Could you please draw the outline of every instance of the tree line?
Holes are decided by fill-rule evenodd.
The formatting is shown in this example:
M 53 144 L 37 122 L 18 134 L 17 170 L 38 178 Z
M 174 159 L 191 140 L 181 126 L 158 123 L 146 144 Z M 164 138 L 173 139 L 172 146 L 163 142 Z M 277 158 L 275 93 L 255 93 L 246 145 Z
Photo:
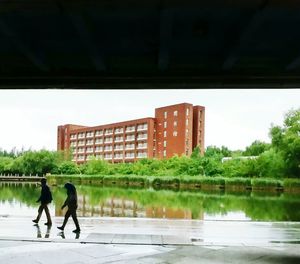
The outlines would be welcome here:
M 173 156 L 172 158 L 163 160 L 151 159 L 142 159 L 134 163 L 128 163 L 112 164 L 102 160 L 93 159 L 82 165 L 78 165 L 71 161 L 71 154 L 66 157 L 66 153 L 54 151 L 42 150 L 37 151 L 27 150 L 18 151 L 15 149 L 9 152 L 0 149 L 0 174 L 37 175 L 44 175 L 48 173 L 55 174 L 77 174 L 100 175 L 136 175 L 171 176 L 189 175 L 194 176 L 198 175 L 209 176 L 242 177 L 294 178 L 300 178 L 300 108 L 295 110 L 293 109 L 287 112 L 284 117 L 284 121 L 282 126 L 271 126 L 269 133 L 271 139 L 271 143 L 267 143 L 256 140 L 243 151 L 239 150 L 232 151 L 225 147 L 208 146 L 202 157 L 198 147 L 194 149 L 191 157 L 181 156 Z M 240 158 L 254 155 L 255 158 L 250 159 Z M 231 159 L 222 162 L 223 157 L 231 157 Z

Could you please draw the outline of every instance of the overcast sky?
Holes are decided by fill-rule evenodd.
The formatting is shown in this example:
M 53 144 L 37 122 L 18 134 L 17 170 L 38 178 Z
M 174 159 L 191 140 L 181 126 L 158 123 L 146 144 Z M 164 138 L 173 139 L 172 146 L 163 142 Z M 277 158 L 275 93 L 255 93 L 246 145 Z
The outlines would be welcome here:
M 170 90 L 53 90 L 0 90 L 0 115 L 1 119 L 0 140 L 0 148 L 10 150 L 15 146 L 18 150 L 22 148 L 36 150 L 44 148 L 51 150 L 56 150 L 57 126 L 69 123 L 82 125 L 93 126 L 129 120 L 147 117 L 154 117 L 154 108 L 185 102 L 206 107 L 205 138 L 205 145 L 225 146 L 232 150 L 243 149 L 255 140 L 270 142 L 268 135 L 271 123 L 282 126 L 284 114 L 289 110 L 300 108 L 300 89 L 229 89 L 225 90 L 217 89 L 206 89 L 190 90 L 184 89 Z

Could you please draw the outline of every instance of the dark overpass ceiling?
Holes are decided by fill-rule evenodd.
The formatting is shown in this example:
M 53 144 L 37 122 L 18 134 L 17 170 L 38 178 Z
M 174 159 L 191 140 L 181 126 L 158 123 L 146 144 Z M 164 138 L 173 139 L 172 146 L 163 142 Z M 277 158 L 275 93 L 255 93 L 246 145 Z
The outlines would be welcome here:
M 81 0 L 0 0 L 0 88 L 161 88 L 258 87 L 300 87 L 300 0 L 197 0 L 168 1 L 150 0 L 99 0 L 95 1 Z

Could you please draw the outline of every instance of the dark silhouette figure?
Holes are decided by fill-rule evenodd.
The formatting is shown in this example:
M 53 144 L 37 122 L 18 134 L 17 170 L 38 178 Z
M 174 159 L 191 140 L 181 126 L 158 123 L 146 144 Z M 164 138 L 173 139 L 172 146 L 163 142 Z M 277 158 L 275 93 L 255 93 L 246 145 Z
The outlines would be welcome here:
M 45 177 L 41 181 L 41 185 L 42 189 L 41 190 L 41 194 L 37 202 L 40 202 L 41 204 L 38 210 L 38 214 L 36 219 L 32 220 L 34 223 L 38 223 L 41 217 L 43 210 L 45 210 L 45 211 L 47 219 L 47 222 L 44 224 L 49 226 L 53 224 L 52 223 L 48 207 L 48 204 L 51 203 L 52 199 L 52 195 L 49 187 L 47 186 Z
M 67 190 L 67 198 L 62 207 L 60 208 L 62 209 L 67 206 L 68 206 L 68 209 L 65 215 L 64 221 L 62 226 L 57 228 L 61 230 L 64 230 L 66 224 L 70 216 L 72 216 L 72 218 L 75 224 L 76 228 L 76 229 L 72 231 L 75 233 L 79 233 L 80 231 L 80 229 L 77 217 L 76 211 L 78 206 L 77 201 L 77 194 L 76 189 L 74 185 L 70 183 L 66 183 L 64 186 Z

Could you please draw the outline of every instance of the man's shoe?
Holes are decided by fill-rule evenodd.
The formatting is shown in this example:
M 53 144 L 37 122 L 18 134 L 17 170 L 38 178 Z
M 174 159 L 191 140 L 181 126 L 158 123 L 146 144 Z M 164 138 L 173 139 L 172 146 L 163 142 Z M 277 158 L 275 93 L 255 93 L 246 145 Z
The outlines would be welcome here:
M 33 221 L 31 222 L 38 223 L 38 220 L 34 219 L 35 220 L 31 220 Z
M 59 229 L 63 231 L 65 229 L 62 227 L 56 227 Z
M 53 226 L 52 225 L 51 221 L 50 223 L 46 222 L 45 225 L 49 226 Z
M 72 231 L 75 233 L 80 233 L 81 230 L 80 229 L 76 229 Z

